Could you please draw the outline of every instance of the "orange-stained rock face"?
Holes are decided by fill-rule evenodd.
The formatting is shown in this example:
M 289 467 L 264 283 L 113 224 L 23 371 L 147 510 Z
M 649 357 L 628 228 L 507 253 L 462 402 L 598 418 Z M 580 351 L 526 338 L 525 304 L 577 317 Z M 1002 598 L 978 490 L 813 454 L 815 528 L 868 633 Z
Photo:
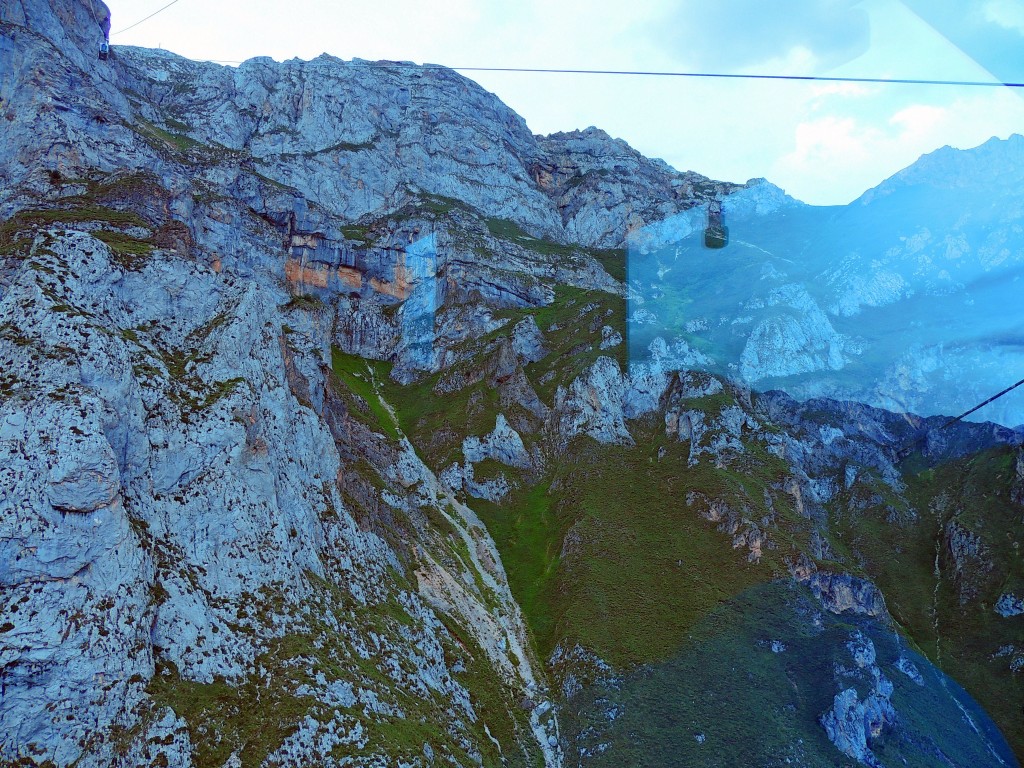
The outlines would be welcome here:
M 328 265 L 310 264 L 302 264 L 300 260 L 288 259 L 285 263 L 285 277 L 290 286 L 306 286 L 320 288 L 328 288 L 331 276 L 331 269 Z M 336 276 L 344 288 L 358 291 L 362 286 L 362 273 L 353 267 L 341 266 L 336 269 Z
M 415 276 L 406 264 L 406 254 L 398 251 L 393 269 L 393 275 L 391 280 L 373 277 L 369 281 L 370 285 L 375 291 L 401 301 L 406 300 L 413 291 Z M 315 263 L 303 263 L 301 259 L 288 258 L 284 264 L 285 277 L 289 285 L 328 288 L 332 281 L 332 268 L 327 265 Z M 347 266 L 338 266 L 336 270 L 336 276 L 342 287 L 352 290 L 359 290 L 363 287 L 364 274 L 356 268 Z
M 362 285 L 362 275 L 359 271 L 352 267 L 340 266 L 337 270 L 338 277 L 347 287 L 358 290 Z
M 394 270 L 394 280 L 386 281 L 371 277 L 370 283 L 374 290 L 400 300 L 406 300 L 412 292 L 412 276 L 405 263 L 405 253 L 399 253 Z
M 222 261 L 219 256 L 214 256 L 211 260 L 211 267 L 215 273 L 220 274 L 222 270 Z
M 292 285 L 302 285 L 322 288 L 326 288 L 328 284 L 329 270 L 326 265 L 320 266 L 311 265 L 305 266 L 298 261 L 290 259 L 285 262 L 285 276 L 288 283 Z

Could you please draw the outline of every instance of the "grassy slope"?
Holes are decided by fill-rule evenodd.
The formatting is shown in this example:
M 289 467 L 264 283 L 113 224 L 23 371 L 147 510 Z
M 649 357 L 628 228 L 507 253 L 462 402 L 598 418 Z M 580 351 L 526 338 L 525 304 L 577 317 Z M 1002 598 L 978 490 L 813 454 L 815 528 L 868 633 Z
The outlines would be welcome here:
M 345 589 L 308 573 L 314 595 L 300 607 L 292 606 L 271 590 L 251 596 L 239 610 L 240 620 L 256 617 L 265 632 L 286 616 L 290 633 L 267 642 L 266 650 L 256 659 L 254 672 L 244 680 L 203 683 L 183 678 L 172 664 L 161 664 L 147 688 L 157 706 L 169 706 L 187 722 L 197 767 L 220 766 L 235 752 L 244 766 L 258 766 L 286 740 L 307 716 L 326 722 L 336 718 L 346 729 L 361 723 L 367 743 L 335 746 L 330 756 L 337 759 L 387 755 L 389 759 L 411 761 L 422 758 L 424 746 L 429 744 L 438 757 L 465 765 L 475 764 L 463 740 L 448 729 L 451 703 L 438 696 L 414 696 L 378 669 L 379 658 L 362 658 L 351 639 L 337 634 L 338 625 L 359 636 L 364 648 L 377 647 L 372 635 L 392 639 L 400 647 L 402 630 L 414 621 L 393 593 L 386 602 L 365 606 L 356 602 Z M 499 677 L 482 648 L 456 618 L 438 614 L 448 633 L 440 636 L 447 664 L 468 692 L 477 718 L 468 728 L 474 745 L 480 749 L 484 766 L 535 765 L 543 763 L 528 725 L 528 713 L 519 706 L 514 693 Z M 331 364 L 336 377 L 330 383 L 352 418 L 392 441 L 400 436 L 375 387 L 388 374 L 389 364 L 364 360 L 335 351 Z M 301 692 L 301 686 L 318 674 L 363 685 L 400 708 L 403 716 L 380 714 L 357 704 L 351 707 L 331 707 Z M 470 558 L 459 551 L 466 546 L 439 512 L 423 507 L 443 545 L 450 545 L 452 557 Z M 347 464 L 346 475 L 356 475 L 378 492 L 389 485 L 381 468 L 362 460 Z M 413 522 L 404 519 L 393 521 L 393 535 L 415 537 Z M 395 588 L 414 590 L 411 566 L 406 573 L 393 572 Z M 374 513 L 358 507 L 359 500 L 345 498 L 357 520 Z M 251 634 L 255 630 L 241 623 L 234 631 Z M 410 541 L 392 543 L 400 553 Z M 333 510 L 325 510 L 326 519 L 334 519 Z
M 788 497 L 773 490 L 785 469 L 772 457 L 750 445 L 746 462 L 727 469 L 687 466 L 688 445 L 669 442 L 659 424 L 631 425 L 638 448 L 600 446 L 588 439 L 578 440 L 554 462 L 545 477 L 534 478 L 499 504 L 472 501 L 499 546 L 514 595 L 522 606 L 543 658 L 561 641 L 583 644 L 620 669 L 670 659 L 684 646 L 692 629 L 720 606 L 746 590 L 784 574 L 784 559 L 798 550 L 807 551 L 808 523 L 793 513 Z M 833 510 L 832 545 L 848 565 L 876 579 L 909 642 L 964 684 L 989 710 L 1019 752 L 1024 751 L 1024 733 L 1016 715 L 1022 703 L 1021 685 L 988 657 L 1000 644 L 1012 642 L 1016 622 L 999 618 L 990 610 L 994 596 L 983 606 L 960 608 L 946 583 L 938 590 L 942 657 L 937 654 L 932 607 L 936 534 L 947 517 L 928 509 L 930 500 L 944 488 L 957 487 L 959 470 L 946 470 L 911 481 L 910 499 L 921 514 L 915 523 L 906 515 L 907 505 L 882 487 L 855 487 Z M 603 352 L 598 347 L 602 324 L 624 330 L 624 301 L 606 294 L 559 286 L 552 306 L 506 313 L 511 323 L 474 343 L 476 357 L 459 365 L 468 374 L 486 357 L 487 345 L 501 338 L 522 315 L 533 314 L 551 354 L 525 371 L 543 400 L 551 404 L 557 385 L 566 384 L 602 353 L 625 361 L 626 344 Z M 489 432 L 501 407 L 496 391 L 477 375 L 465 389 L 439 394 L 440 374 L 403 388 L 389 381 L 384 364 L 372 363 L 382 396 L 395 407 L 401 427 L 435 469 L 459 459 L 462 438 Z M 765 491 L 772 500 L 781 530 L 771 534 L 776 544 L 756 565 L 747 562 L 745 549 L 733 550 L 731 538 L 685 505 L 690 489 L 746 507 L 754 520 L 765 514 Z M 691 404 L 714 412 L 731 400 L 726 394 L 711 401 Z M 979 476 L 974 483 L 979 498 L 996 478 Z M 875 504 L 852 498 L 857 493 L 879 496 Z M 856 500 L 865 512 L 843 512 Z M 893 505 L 902 513 L 889 520 Z
M 353 355 L 346 354 L 335 348 L 332 352 L 332 370 L 348 392 L 360 398 L 350 405 L 350 414 L 376 431 L 380 431 L 395 440 L 399 440 L 399 434 L 390 415 L 384 406 L 375 388 L 375 381 L 382 377 L 386 378 L 389 372 L 390 364 L 366 360 Z
M 1024 617 L 1001 618 L 992 608 L 1003 591 L 1021 592 L 1024 585 L 1024 563 L 1020 560 L 1024 511 L 1008 497 L 1014 457 L 1011 449 L 1000 448 L 910 476 L 908 495 L 918 513 L 917 520 L 897 524 L 887 523 L 885 509 L 876 505 L 857 519 L 842 515 L 836 528 L 841 538 L 865 563 L 866 570 L 885 593 L 891 613 L 927 657 L 963 685 L 991 715 L 1019 755 L 1024 753 L 1024 723 L 1019 715 L 1024 707 L 1024 680 L 1009 671 L 1010 657 L 992 658 L 1002 646 L 1021 645 Z M 982 538 L 992 570 L 979 576 L 980 593 L 976 599 L 961 604 L 952 562 L 941 533 L 951 519 Z M 940 572 L 936 576 L 936 553 Z
M 625 665 L 665 658 L 679 646 L 688 628 L 716 605 L 748 587 L 784 574 L 783 556 L 793 554 L 792 540 L 806 541 L 806 522 L 793 515 L 787 498 L 771 489 L 775 508 L 792 522 L 791 531 L 757 564 L 748 563 L 745 549 L 732 549 L 730 537 L 685 504 L 688 490 L 734 499 L 736 508 L 746 506 L 755 520 L 764 516 L 765 490 L 781 479 L 782 466 L 771 457 L 755 453 L 735 469 L 687 468 L 689 446 L 665 439 L 663 426 L 653 423 L 634 429 L 639 448 L 602 446 L 587 437 L 576 441 L 542 478 L 534 478 L 499 504 L 476 500 L 472 502 L 497 543 L 515 596 L 523 608 L 543 658 L 561 641 L 584 644 L 615 665 Z M 552 306 L 508 312 L 509 324 L 475 343 L 480 355 L 521 317 L 531 314 L 543 332 L 549 356 L 525 370 L 544 401 L 551 402 L 558 384 L 567 384 L 600 355 L 612 356 L 625 366 L 625 344 L 601 351 L 601 327 L 623 328 L 625 307 L 620 296 L 560 286 Z M 405 387 L 390 382 L 382 363 L 374 363 L 380 393 L 395 409 L 402 429 L 436 470 L 459 458 L 462 438 L 490 431 L 500 407 L 497 390 L 471 372 L 484 364 L 478 358 L 454 368 L 475 382 L 456 392 L 438 395 L 439 373 Z M 366 369 L 367 361 L 334 352 L 335 371 Z M 723 394 L 709 402 L 693 402 L 714 412 L 735 401 Z M 563 541 L 571 528 L 577 545 L 563 556 Z
M 893 699 L 901 720 L 873 749 L 884 764 L 930 768 L 940 763 L 934 754 L 940 750 L 955 766 L 994 764 L 981 740 L 968 740 L 948 724 L 961 721 L 961 705 L 989 735 L 991 725 L 954 684 L 933 671 L 895 635 L 869 619 L 822 614 L 807 590 L 782 581 L 754 587 L 718 607 L 696 625 L 684 647 L 667 662 L 639 668 L 615 686 L 586 691 L 570 702 L 569 735 L 577 745 L 592 749 L 608 742 L 615 746 L 587 763 L 596 766 L 780 766 L 790 764 L 851 768 L 857 764 L 834 749 L 817 719 L 832 706 L 836 683 L 855 688 L 862 699 L 871 690 L 872 680 L 867 672 L 837 675 L 836 668 L 852 668 L 847 642 L 855 631 L 872 639 L 881 671 L 894 685 Z M 919 687 L 893 665 L 902 655 L 922 670 L 924 685 Z M 609 704 L 615 707 L 616 718 L 607 717 Z
M 784 574 L 782 557 L 792 553 L 786 541 L 755 564 L 747 561 L 747 549 L 733 549 L 730 537 L 685 504 L 688 490 L 745 500 L 753 509 L 761 505 L 768 480 L 757 467 L 744 477 L 740 471 L 706 466 L 687 467 L 688 445 L 673 444 L 655 429 L 637 434 L 638 448 L 602 446 L 585 437 L 574 444 L 547 484 L 521 491 L 500 505 L 479 504 L 479 512 L 500 545 L 512 587 L 534 629 L 541 654 L 546 658 L 558 642 L 581 643 L 618 667 L 666 658 L 680 646 L 689 628 L 716 605 L 753 585 Z M 785 507 L 786 501 L 776 497 L 776 509 Z
M 243 680 L 231 682 L 218 678 L 209 684 L 183 679 L 172 665 L 161 665 L 147 688 L 157 706 L 169 706 L 188 723 L 197 767 L 222 765 L 234 751 L 244 766 L 256 768 L 292 734 L 306 716 L 325 722 L 336 720 L 348 729 L 361 722 L 366 744 L 336 745 L 330 755 L 335 758 L 387 755 L 391 759 L 416 760 L 427 743 L 440 755 L 450 755 L 462 765 L 474 764 L 461 741 L 442 727 L 450 718 L 450 703 L 437 694 L 427 697 L 410 694 L 377 668 L 378 658 L 363 658 L 347 643 L 338 641 L 336 630 L 317 619 L 332 614 L 348 632 L 359 631 L 391 638 L 413 621 L 396 600 L 369 607 L 354 607 L 346 592 L 314 577 L 317 593 L 306 607 L 303 628 L 272 641 L 255 662 L 255 672 Z M 540 754 L 526 756 L 511 750 L 505 756 L 490 738 L 496 738 L 506 748 L 523 741 L 524 717 L 511 703 L 512 695 L 495 673 L 482 649 L 453 619 L 442 616 L 452 638 L 442 637 L 448 664 L 462 663 L 455 677 L 468 689 L 478 718 L 472 727 L 473 742 L 481 748 L 484 766 L 532 765 Z M 299 691 L 318 674 L 330 679 L 352 681 L 384 691 L 402 711 L 402 716 L 374 713 L 361 705 L 329 706 Z

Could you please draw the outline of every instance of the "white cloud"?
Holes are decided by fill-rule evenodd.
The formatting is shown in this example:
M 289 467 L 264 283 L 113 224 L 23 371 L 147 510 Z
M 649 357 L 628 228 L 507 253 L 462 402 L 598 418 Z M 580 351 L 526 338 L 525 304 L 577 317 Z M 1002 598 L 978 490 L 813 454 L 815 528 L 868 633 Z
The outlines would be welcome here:
M 1024 0 L 989 0 L 984 5 L 983 10 L 986 20 L 993 22 L 1007 29 L 1014 30 L 1024 35 Z
M 866 96 L 877 92 L 878 88 L 870 88 L 866 85 L 862 83 L 840 82 L 827 83 L 827 84 L 814 86 L 811 90 L 811 95 L 813 99 L 822 99 L 829 96 L 850 97 L 857 97 Z
M 885 117 L 876 117 L 870 112 L 847 116 L 831 115 L 806 119 L 795 127 L 793 149 L 772 165 L 767 177 L 797 198 L 820 204 L 839 204 L 848 202 L 864 191 L 916 161 L 920 156 L 945 144 L 964 149 L 980 145 L 994 135 L 1004 139 L 1024 126 L 1024 101 L 1004 89 L 954 99 L 943 105 L 917 103 L 900 106 Z
M 850 194 L 850 187 L 858 191 L 863 189 L 865 175 L 872 179 L 874 172 L 865 170 L 873 166 L 878 145 L 885 138 L 879 129 L 850 117 L 826 116 L 809 120 L 797 125 L 794 132 L 795 145 L 792 151 L 782 157 L 773 165 L 770 179 L 799 199 L 807 199 L 828 204 L 846 202 Z M 820 188 L 831 184 L 833 192 Z M 814 194 L 807 193 L 814 188 Z
M 897 127 L 901 130 L 900 141 L 918 141 L 931 135 L 950 118 L 949 109 L 932 105 L 914 104 L 898 111 L 889 120 L 889 124 Z
M 831 116 L 800 124 L 796 127 L 796 149 L 793 155 L 795 161 L 802 164 L 816 164 L 822 162 L 832 161 L 837 157 L 843 157 L 848 162 L 859 162 L 870 155 L 870 145 L 881 136 L 880 131 L 850 118 L 841 118 Z

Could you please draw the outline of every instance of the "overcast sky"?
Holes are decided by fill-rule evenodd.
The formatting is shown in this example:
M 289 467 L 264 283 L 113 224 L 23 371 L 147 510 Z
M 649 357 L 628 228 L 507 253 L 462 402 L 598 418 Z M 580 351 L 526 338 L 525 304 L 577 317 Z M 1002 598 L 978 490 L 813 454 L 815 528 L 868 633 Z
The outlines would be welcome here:
M 322 0 L 183 0 L 123 35 L 117 32 L 166 4 L 168 0 L 107 0 L 112 12 L 112 43 L 165 48 L 191 58 L 241 60 L 258 55 L 310 59 L 324 52 L 343 58 L 408 60 L 457 66 L 501 66 L 684 71 L 1024 82 L 1024 0 L 586 0 L 538 0 L 425 3 L 420 0 L 380 0 L 339 3 Z M 963 148 L 1024 131 L 1024 89 L 621 77 L 554 74 L 466 73 L 521 114 L 536 134 L 595 126 L 676 167 L 735 182 L 762 175 L 803 201 L 818 204 L 846 203 L 925 153 L 947 144 Z

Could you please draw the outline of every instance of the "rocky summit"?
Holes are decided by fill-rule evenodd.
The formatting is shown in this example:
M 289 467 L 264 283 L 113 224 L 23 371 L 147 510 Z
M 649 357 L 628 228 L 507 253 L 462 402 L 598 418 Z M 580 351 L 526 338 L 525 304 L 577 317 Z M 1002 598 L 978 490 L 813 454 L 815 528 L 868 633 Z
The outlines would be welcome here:
M 950 206 L 988 178 L 1019 200 L 1020 137 L 972 152 L 942 150 L 883 184 L 830 223 L 763 180 L 723 183 L 649 159 L 596 128 L 540 137 L 493 95 L 451 70 L 399 62 L 252 59 L 234 68 L 118 45 L 104 62 L 95 56 L 111 21 L 99 0 L 21 0 L 0 7 L 0 766 L 858 766 L 1016 766 L 1024 752 L 1024 455 L 1013 419 L 950 423 L 948 410 L 900 407 L 851 389 L 822 389 L 790 377 L 858 369 L 853 317 L 869 313 L 876 329 L 911 295 L 946 285 L 945 301 L 964 304 L 971 283 L 1021 260 L 1013 215 L 996 234 L 969 218 L 909 232 L 891 222 L 940 199 Z M 762 294 L 736 297 L 724 324 L 744 332 L 716 334 L 722 299 L 665 279 L 677 241 L 701 229 L 711 203 L 767 238 L 757 242 L 738 228 L 719 262 L 727 275 L 771 239 Z M 794 217 L 818 224 L 813 260 L 783 234 Z M 827 244 L 877 221 L 860 249 L 828 252 Z M 984 357 L 979 343 L 956 349 L 958 372 Z M 682 319 L 664 295 L 703 309 Z M 956 270 L 934 263 L 956 246 Z M 956 172 L 962 181 L 923 187 Z

